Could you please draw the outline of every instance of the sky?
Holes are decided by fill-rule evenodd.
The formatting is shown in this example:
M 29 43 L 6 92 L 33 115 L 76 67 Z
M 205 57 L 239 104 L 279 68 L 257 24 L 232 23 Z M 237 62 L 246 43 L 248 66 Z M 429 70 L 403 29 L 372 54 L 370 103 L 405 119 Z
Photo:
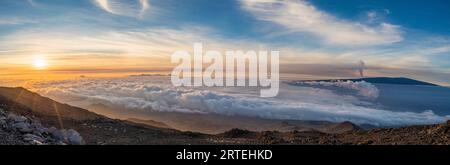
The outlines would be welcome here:
M 294 74 L 300 78 L 322 78 L 353 77 L 358 76 L 357 70 L 359 61 L 364 61 L 366 69 L 366 76 L 394 76 L 409 77 L 444 85 L 450 85 L 450 2 L 446 0 L 399 0 L 395 1 L 381 0 L 352 0 L 340 1 L 318 0 L 313 1 L 293 0 L 289 1 L 267 0 L 224 0 L 218 1 L 200 0 L 8 0 L 0 0 L 0 77 L 7 79 L 30 77 L 34 76 L 102 74 L 134 73 L 170 71 L 174 65 L 170 63 L 170 55 L 176 51 L 185 50 L 192 50 L 194 42 L 201 42 L 206 50 L 280 50 L 280 67 L 282 74 Z

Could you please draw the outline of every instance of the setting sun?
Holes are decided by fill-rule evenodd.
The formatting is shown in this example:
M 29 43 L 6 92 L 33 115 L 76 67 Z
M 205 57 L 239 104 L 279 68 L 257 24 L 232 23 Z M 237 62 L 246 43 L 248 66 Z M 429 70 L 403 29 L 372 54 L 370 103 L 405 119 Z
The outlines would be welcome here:
M 38 57 L 34 59 L 33 62 L 33 67 L 39 70 L 45 69 L 47 66 L 47 61 L 44 59 L 40 57 Z

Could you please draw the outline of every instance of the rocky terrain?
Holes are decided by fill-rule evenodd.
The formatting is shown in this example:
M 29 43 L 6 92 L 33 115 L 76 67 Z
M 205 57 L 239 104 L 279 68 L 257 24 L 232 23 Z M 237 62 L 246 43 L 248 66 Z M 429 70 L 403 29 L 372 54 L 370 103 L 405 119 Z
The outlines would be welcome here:
M 321 145 L 450 145 L 450 120 L 447 123 L 423 126 L 414 126 L 399 128 L 373 129 L 369 130 L 356 129 L 341 133 L 325 133 L 317 131 L 300 131 L 284 132 L 272 131 L 254 132 L 238 129 L 234 129 L 218 135 L 226 139 L 240 139 L 240 141 L 234 141 L 243 144 L 292 144 Z M 343 123 L 347 126 L 348 122 Z
M 54 127 L 47 128 L 42 125 L 39 120 L 34 120 L 23 116 L 5 112 L 3 109 L 0 109 L 0 137 L 6 137 L 0 139 L 0 144 L 14 144 L 47 145 L 55 144 L 62 145 L 70 144 L 73 145 L 81 145 L 85 143 L 82 138 L 78 132 L 72 129 L 67 130 L 63 129 L 57 129 Z
M 60 103 L 22 88 L 0 88 L 0 145 L 36 145 L 49 144 L 62 145 L 66 144 L 73 145 L 85 144 L 94 145 L 124 144 L 128 145 L 145 144 L 261 144 L 306 144 L 335 145 L 394 145 L 415 144 L 450 145 L 450 122 L 441 124 L 422 126 L 413 126 L 401 128 L 372 129 L 368 130 L 363 129 L 349 122 L 329 124 L 325 127 L 321 127 L 305 129 L 289 122 L 282 123 L 283 131 L 250 131 L 239 129 L 232 129 L 223 133 L 215 134 L 207 134 L 175 130 L 160 122 L 150 120 L 146 121 L 135 119 L 128 121 L 113 119 L 87 111 L 83 109 Z

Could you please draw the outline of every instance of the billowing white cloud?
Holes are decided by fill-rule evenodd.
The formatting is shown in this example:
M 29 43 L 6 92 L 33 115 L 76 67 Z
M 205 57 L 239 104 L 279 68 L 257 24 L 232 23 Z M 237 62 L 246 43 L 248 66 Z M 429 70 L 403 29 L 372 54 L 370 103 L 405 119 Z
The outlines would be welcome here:
M 84 107 L 93 104 L 103 104 L 109 106 L 122 108 L 125 110 L 158 111 L 192 113 L 202 113 L 256 117 L 272 119 L 309 120 L 330 121 L 334 122 L 351 121 L 358 124 L 369 124 L 381 126 L 395 126 L 415 124 L 427 124 L 444 122 L 449 117 L 439 116 L 430 111 L 425 111 L 421 113 L 409 112 L 397 112 L 372 108 L 366 103 L 353 96 L 335 94 L 329 90 L 306 87 L 285 86 L 281 88 L 279 97 L 273 98 L 263 98 L 257 97 L 257 92 L 253 93 L 247 88 L 239 89 L 191 88 L 174 87 L 170 85 L 170 77 L 161 76 L 137 76 L 132 77 L 99 79 L 88 79 L 43 82 L 32 84 L 34 90 L 44 95 L 66 103 Z
M 97 6 L 106 11 L 113 14 L 118 15 L 134 17 L 142 17 L 149 8 L 150 6 L 148 0 L 94 0 L 94 2 Z
M 253 14 L 258 19 L 274 23 L 285 27 L 293 32 L 305 32 L 310 33 L 322 39 L 328 44 L 345 45 L 372 45 L 387 44 L 402 41 L 401 31 L 399 26 L 382 22 L 375 26 L 371 26 L 356 22 L 340 19 L 325 12 L 321 11 L 309 3 L 303 0 L 295 1 L 269 0 L 242 0 L 241 3 L 243 8 Z

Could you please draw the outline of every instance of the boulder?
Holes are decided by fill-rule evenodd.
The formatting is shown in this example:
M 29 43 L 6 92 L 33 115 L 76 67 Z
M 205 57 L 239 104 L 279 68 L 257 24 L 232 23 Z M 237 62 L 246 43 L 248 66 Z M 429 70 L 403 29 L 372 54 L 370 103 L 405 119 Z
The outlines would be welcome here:
M 34 129 L 35 134 L 41 134 L 41 135 L 45 134 L 49 134 L 48 129 L 43 127 L 38 127 Z
M 8 117 L 7 118 L 11 121 L 18 123 L 22 122 L 26 122 L 27 120 L 27 118 L 26 117 L 13 114 L 8 114 Z
M 46 140 L 42 137 L 32 134 L 25 134 L 23 137 L 24 141 L 31 142 L 38 142 L 39 144 L 43 144 Z
M 52 127 L 48 129 L 48 131 L 54 139 L 54 140 L 58 142 L 61 141 L 66 141 L 65 135 L 63 131 L 59 130 L 54 127 Z
M 43 145 L 45 144 L 41 142 L 36 140 L 33 140 L 29 142 L 31 145 Z
M 60 142 L 73 145 L 83 145 L 84 143 L 83 139 L 80 134 L 76 131 L 72 129 L 66 130 L 59 130 L 53 127 L 49 129 L 49 132 L 55 140 L 56 142 Z
M 6 120 L 0 118 L 0 127 L 4 127 L 5 124 L 6 126 Z
M 14 123 L 12 126 L 12 128 L 23 133 L 28 133 L 34 131 L 30 128 L 30 124 L 23 122 L 17 122 L 19 123 Z
M 59 141 L 54 144 L 56 145 L 67 145 L 65 142 Z
M 42 126 L 40 122 L 36 121 L 32 121 L 32 124 L 31 122 L 30 126 L 33 130 L 34 133 L 37 134 L 41 135 L 47 133 L 48 133 L 46 128 Z
M 6 116 L 6 112 L 2 109 L 0 107 L 0 116 Z
M 78 132 L 72 129 L 69 129 L 66 133 L 67 140 L 70 144 L 75 145 L 80 145 L 84 144 L 83 138 L 82 138 Z

